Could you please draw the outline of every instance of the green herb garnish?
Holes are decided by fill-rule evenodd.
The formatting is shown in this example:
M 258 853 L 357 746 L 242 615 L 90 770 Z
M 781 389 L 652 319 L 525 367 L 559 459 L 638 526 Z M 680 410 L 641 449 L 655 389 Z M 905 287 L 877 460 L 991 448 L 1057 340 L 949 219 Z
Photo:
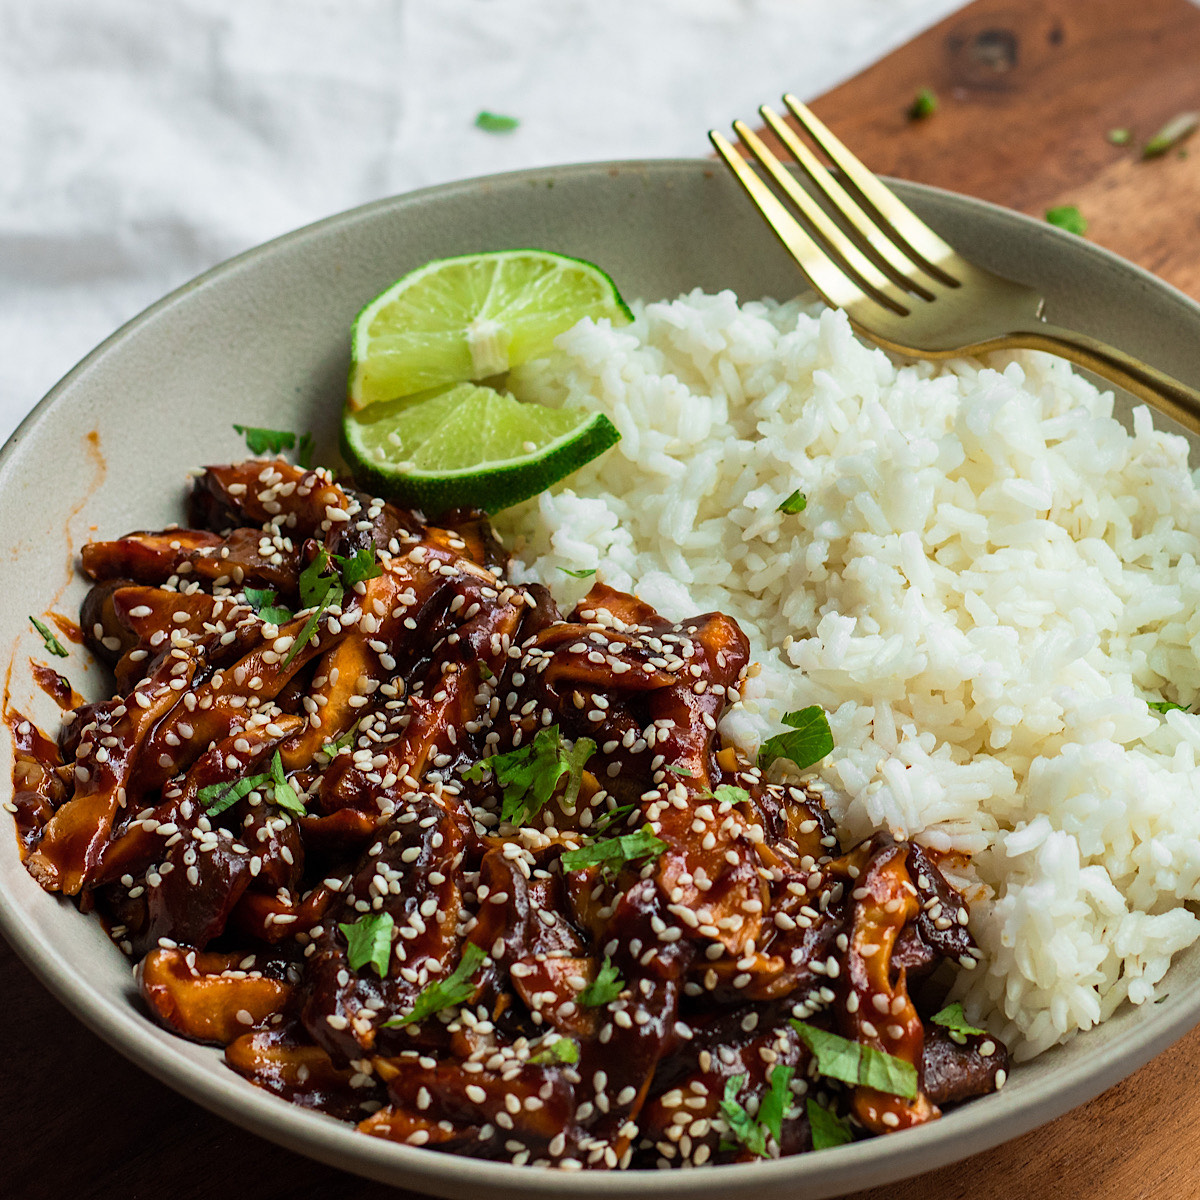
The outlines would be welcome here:
M 248 450 L 254 455 L 271 454 L 278 455 L 297 446 L 297 435 L 291 431 L 234 424 L 233 429 L 244 437 Z M 305 433 L 299 440 L 298 460 L 303 467 L 309 465 L 304 459 L 311 456 L 313 441 L 311 433 Z
M 756 1156 L 766 1157 L 766 1132 L 736 1099 L 737 1094 L 747 1078 L 744 1073 L 727 1080 L 723 1097 L 719 1105 L 721 1113 L 728 1124 L 730 1133 Z M 721 1148 L 733 1148 L 732 1144 L 723 1143 Z
M 306 815 L 306 810 L 295 790 L 287 781 L 283 769 L 280 752 L 276 750 L 267 773 L 244 777 L 235 781 L 224 781 L 206 786 L 197 792 L 196 799 L 204 808 L 207 815 L 219 815 L 252 791 L 269 788 L 272 801 L 280 807 L 299 815 Z
M 561 801 L 563 809 L 569 811 L 577 799 L 584 765 L 596 750 L 595 741 L 580 737 L 568 751 L 555 724 L 538 730 L 531 742 L 508 752 L 483 759 L 462 772 L 464 778 L 474 782 L 482 781 L 485 771 L 491 771 L 502 794 L 502 819 L 515 825 L 525 825 L 551 799 L 565 775 L 567 780 Z
M 297 448 L 296 459 L 297 465 L 307 470 L 311 467 L 315 444 L 313 436 L 309 431 L 300 437 Z
M 818 1072 L 826 1077 L 913 1100 L 918 1092 L 917 1072 L 912 1064 L 889 1054 L 847 1039 L 833 1033 L 793 1019 L 791 1024 L 816 1058 Z
M 302 608 L 312 608 L 320 605 L 332 587 L 336 586 L 338 581 L 335 575 L 328 571 L 330 560 L 328 552 L 323 547 L 313 559 L 301 572 L 299 578 L 299 590 Z
M 768 1076 L 768 1090 L 760 1102 L 757 1118 L 752 1118 L 735 1097 L 746 1079 L 744 1074 L 732 1078 L 727 1081 L 720 1109 L 730 1127 L 730 1131 L 746 1148 L 759 1157 L 768 1157 L 767 1136 L 773 1137 L 777 1147 L 781 1144 L 783 1119 L 791 1102 L 790 1083 L 795 1071 L 794 1067 L 777 1064 L 772 1067 Z
M 329 563 L 329 554 L 322 548 L 317 555 L 300 574 L 299 587 L 302 609 L 314 609 L 285 658 L 282 667 L 286 669 L 304 646 L 310 641 L 325 610 L 330 607 L 341 604 L 344 597 L 344 590 L 336 575 L 325 573 Z
M 343 749 L 348 748 L 353 742 L 359 722 L 356 722 L 344 733 L 334 740 L 328 741 L 321 747 L 321 753 L 331 758 Z
M 530 1065 L 574 1064 L 579 1062 L 580 1054 L 579 1045 L 572 1038 L 560 1037 L 556 1041 L 544 1045 L 527 1060 Z
M 574 578 L 581 579 L 588 578 L 597 574 L 597 568 L 575 570 L 562 567 L 558 567 L 560 571 Z
M 58 657 L 68 657 L 68 652 L 45 624 L 31 615 L 29 618 L 33 626 L 42 639 L 47 652 Z
M 277 806 L 297 815 L 306 815 L 306 809 L 294 788 L 288 783 L 283 768 L 280 751 L 276 750 L 271 763 L 272 799 Z
M 778 506 L 777 511 L 789 515 L 793 515 L 801 512 L 805 510 L 807 502 L 806 495 L 797 489 Z
M 907 110 L 909 118 L 913 120 L 920 120 L 929 117 L 936 111 L 938 104 L 937 96 L 931 88 L 921 88 Z
M 695 774 L 691 769 L 681 765 L 672 764 L 665 767 L 665 770 L 677 775 L 690 778 L 694 778 Z
M 477 128 L 490 133 L 503 133 L 510 132 L 516 129 L 520 123 L 515 117 L 484 111 L 477 113 L 474 123 Z
M 376 559 L 373 548 L 362 547 L 352 556 L 334 556 L 337 563 L 342 583 L 346 588 L 353 587 L 356 583 L 379 577 L 383 572 Z
M 1068 232 L 1081 236 L 1085 234 L 1088 226 L 1087 221 L 1075 205 L 1064 205 L 1047 209 L 1045 215 L 1046 221 L 1051 224 Z
M 607 1004 L 618 998 L 625 985 L 611 959 L 606 955 L 595 979 L 578 992 L 576 998 L 579 1003 L 587 1007 L 596 1007 Z
M 986 1035 L 986 1030 L 973 1026 L 966 1022 L 963 1008 L 961 1002 L 953 1002 L 931 1017 L 931 1021 L 945 1027 L 953 1033 L 958 1033 L 966 1035 Z
M 429 984 L 418 995 L 413 1008 L 407 1015 L 390 1019 L 381 1025 L 386 1028 L 402 1027 L 430 1016 L 445 1008 L 461 1004 L 470 999 L 477 987 L 473 981 L 480 968 L 488 959 L 487 953 L 476 944 L 470 942 L 465 945 L 462 957 L 457 967 L 446 979 Z
M 217 815 L 223 812 L 252 791 L 265 787 L 272 780 L 269 772 L 232 781 L 225 781 L 206 786 L 198 790 L 196 798 L 209 816 Z
M 633 803 L 619 806 L 604 813 L 595 826 L 595 832 L 599 834 L 606 831 L 634 810 Z
M 1185 706 L 1174 702 L 1166 701 L 1147 702 L 1148 708 L 1162 714 L 1172 711 L 1182 711 L 1186 712 L 1191 711 Z
M 850 1142 L 853 1136 L 848 1120 L 837 1115 L 809 1096 L 807 1100 L 807 1111 L 812 1137 L 812 1150 L 819 1150 L 836 1147 Z
M 720 803 L 727 803 L 734 805 L 745 803 L 751 799 L 750 794 L 743 788 L 732 785 L 720 785 L 715 789 L 713 796 Z
M 784 714 L 781 721 L 792 728 L 788 731 L 772 736 L 760 748 L 758 762 L 759 768 L 765 768 L 779 758 L 787 758 L 802 770 L 818 762 L 832 751 L 834 744 L 826 714 L 820 706 L 814 705 L 798 711 Z
M 1147 159 L 1160 156 L 1189 136 L 1200 126 L 1200 113 L 1192 111 L 1179 114 L 1170 120 L 1147 142 L 1142 151 L 1142 158 Z
M 569 871 L 579 870 L 595 865 L 614 871 L 629 862 L 652 856 L 657 857 L 668 848 L 668 844 L 654 835 L 648 828 L 643 827 L 634 832 L 595 842 L 582 848 L 564 853 L 561 857 L 563 868 Z
M 348 949 L 348 960 L 352 970 L 357 971 L 368 964 L 373 964 L 381 980 L 386 974 L 391 951 L 394 920 L 390 914 L 381 912 L 365 914 L 352 923 L 347 924 L 339 923 L 338 927 L 346 938 Z
M 769 1090 L 761 1101 L 757 1118 L 759 1124 L 774 1138 L 776 1145 L 781 1144 L 782 1134 L 782 1123 L 787 1110 L 791 1103 L 790 1083 L 795 1071 L 794 1067 L 776 1063 L 771 1069 L 768 1076 Z
M 1108 131 L 1107 135 L 1107 140 L 1112 144 L 1117 146 L 1128 144 L 1131 139 L 1131 134 L 1129 130 L 1124 128 L 1115 128 Z
M 291 619 L 293 615 L 286 606 L 276 605 L 277 593 L 272 589 L 258 589 L 250 587 L 244 587 L 243 591 L 247 604 L 265 621 L 279 626 Z

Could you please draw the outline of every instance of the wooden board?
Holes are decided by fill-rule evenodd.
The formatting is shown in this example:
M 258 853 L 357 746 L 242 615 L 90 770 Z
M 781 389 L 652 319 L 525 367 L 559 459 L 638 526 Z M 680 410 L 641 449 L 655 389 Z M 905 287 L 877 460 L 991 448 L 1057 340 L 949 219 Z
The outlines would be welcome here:
M 1052 205 L 1076 204 L 1089 222 L 1087 237 L 1150 270 L 1193 296 L 1200 297 L 1200 134 L 1161 158 L 1142 161 L 1141 148 L 1168 119 L 1184 111 L 1200 111 L 1200 9 L 1188 0 L 979 0 L 814 103 L 815 112 L 876 172 L 940 186 L 1040 216 Z M 933 117 L 912 122 L 905 111 L 917 91 L 932 87 L 940 103 Z M 1129 129 L 1131 143 L 1118 147 L 1107 140 L 1108 130 Z
M 1177 111 L 1200 107 L 1200 11 L 1185 0 L 980 0 L 815 103 L 823 118 L 878 171 L 966 192 L 1039 215 L 1051 204 L 1077 203 L 1091 222 L 1089 236 L 1200 296 L 1200 136 L 1190 156 L 1139 163 L 1135 148 Z M 0 1100 L 5 1138 L 0 1194 L 27 1200 L 101 1200 L 166 1196 L 181 1200 L 252 1194 L 256 1200 L 404 1200 L 406 1193 L 356 1179 L 289 1153 L 199 1109 L 123 1060 L 69 1015 L 0 942 L 0 968 L 6 1017 L 0 1024 Z M 1200 1064 L 1200 1030 L 1104 1096 L 1032 1135 L 908 1183 L 859 1194 L 856 1200 L 1052 1200 L 1120 1200 L 1200 1196 L 1200 1099 L 1193 1086 Z M 917 90 L 929 85 L 941 98 L 935 118 L 909 123 L 904 111 Z M 1104 139 L 1113 126 L 1132 129 L 1137 145 L 1118 149 Z M 771 87 L 803 91 L 803 80 L 777 80 Z

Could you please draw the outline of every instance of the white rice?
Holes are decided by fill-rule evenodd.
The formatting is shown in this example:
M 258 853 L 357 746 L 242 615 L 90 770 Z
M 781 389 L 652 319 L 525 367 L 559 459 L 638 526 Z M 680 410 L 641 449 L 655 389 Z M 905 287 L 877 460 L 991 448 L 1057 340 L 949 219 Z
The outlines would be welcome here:
M 843 315 L 813 304 L 738 303 L 732 293 L 636 306 L 636 323 L 620 330 L 585 321 L 560 339 L 561 355 L 522 370 L 513 385 L 545 402 L 605 411 L 623 435 L 615 450 L 504 520 L 527 572 L 569 605 L 591 586 L 561 571 L 597 568 L 600 580 L 638 593 L 673 619 L 718 608 L 742 623 L 761 669 L 723 729 L 751 753 L 785 713 L 816 702 L 828 711 L 837 749 L 819 768 L 831 810 L 853 838 L 881 828 L 964 857 L 952 877 L 967 889 L 985 963 L 957 984 L 968 1009 L 1026 1058 L 1101 1021 L 1123 1002 L 1154 1000 L 1173 956 L 1200 936 L 1200 923 L 1183 902 L 1200 898 L 1200 718 L 1148 710 L 1146 700 L 1194 701 L 1200 688 L 1200 505 L 1183 438 L 1155 431 L 1145 408 L 1135 411 L 1131 434 L 1112 417 L 1113 399 L 1048 355 L 1016 354 L 985 369 L 978 362 L 902 365 L 856 341 Z M 805 512 L 784 516 L 777 506 L 797 488 L 808 497 Z

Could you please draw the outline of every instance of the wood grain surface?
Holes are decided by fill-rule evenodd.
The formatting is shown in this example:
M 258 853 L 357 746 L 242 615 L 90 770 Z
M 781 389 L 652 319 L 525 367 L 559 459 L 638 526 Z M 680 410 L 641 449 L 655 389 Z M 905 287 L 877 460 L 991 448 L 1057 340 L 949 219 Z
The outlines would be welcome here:
M 1141 265 L 1193 296 L 1200 296 L 1200 134 L 1159 159 L 1142 160 L 1141 149 L 1166 121 L 1184 111 L 1200 111 L 1200 8 L 1188 0 L 979 0 L 812 104 L 816 112 L 875 172 L 941 186 L 1040 216 L 1052 205 L 1076 204 L 1088 221 L 1088 238 Z M 938 111 L 928 119 L 912 121 L 906 111 L 917 91 L 928 86 L 938 96 Z M 1110 129 L 1128 129 L 1131 141 L 1122 147 L 1107 141 Z
M 1076 203 L 1090 222 L 1088 236 L 1200 297 L 1200 135 L 1190 151 L 1142 163 L 1138 149 L 1171 115 L 1200 107 L 1200 10 L 1187 0 L 979 0 L 815 103 L 816 110 L 876 171 L 950 188 L 1040 215 L 1052 204 Z M 0 942 L 5 1020 L 0 1023 L 0 1111 L 5 1114 L 0 1196 L 21 1200 L 205 1200 L 226 1194 L 264 1200 L 404 1200 L 406 1193 L 366 1182 L 291 1154 L 207 1113 L 140 1072 L 74 1020 Z M 856 1200 L 1126 1200 L 1200 1197 L 1200 1102 L 1200 1031 L 1196 1031 L 1125 1082 L 1045 1128 L 967 1161 L 890 1187 L 857 1194 Z M 941 102 L 934 117 L 910 122 L 905 108 L 921 87 L 933 87 Z M 1105 133 L 1120 126 L 1133 132 L 1129 146 L 1112 146 Z M 803 80 L 777 80 L 763 88 L 803 92 Z

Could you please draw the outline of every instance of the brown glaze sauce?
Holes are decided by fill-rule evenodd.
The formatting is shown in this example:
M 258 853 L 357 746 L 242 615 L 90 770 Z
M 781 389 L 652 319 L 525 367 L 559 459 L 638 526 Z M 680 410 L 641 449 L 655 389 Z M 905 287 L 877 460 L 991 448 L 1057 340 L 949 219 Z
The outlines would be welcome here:
M 562 614 L 545 588 L 513 584 L 483 514 L 444 514 L 439 524 L 334 483 L 328 473 L 258 460 L 206 469 L 190 496 L 188 527 L 85 545 L 81 565 L 93 582 L 80 623 L 85 646 L 114 670 L 115 695 L 86 705 L 52 668 L 33 666 L 36 682 L 66 710 L 57 740 L 5 705 L 15 751 L 13 812 L 27 870 L 44 887 L 96 912 L 136 966 L 140 994 L 157 1020 L 184 1038 L 225 1046 L 226 1063 L 261 1088 L 349 1121 L 367 1135 L 474 1157 L 571 1169 L 683 1167 L 803 1153 L 815 1147 L 808 1102 L 815 1100 L 857 1138 L 936 1120 L 944 1107 L 1002 1087 L 1009 1063 L 1003 1045 L 984 1034 L 950 1038 L 914 987 L 944 964 L 973 970 L 981 954 L 968 933 L 964 901 L 921 848 L 880 833 L 845 850 L 817 792 L 767 778 L 716 732 L 744 682 L 750 643 L 732 619 L 714 612 L 671 623 L 643 601 L 597 583 L 573 611 Z M 889 1090 L 830 1078 L 813 1047 L 822 1035 L 890 1058 Z M 338 581 L 332 609 L 308 617 L 313 575 L 364 556 L 374 573 Z M 284 613 L 266 622 L 245 591 L 271 588 Z M 780 1110 L 774 1122 L 755 1122 L 772 1094 Z

